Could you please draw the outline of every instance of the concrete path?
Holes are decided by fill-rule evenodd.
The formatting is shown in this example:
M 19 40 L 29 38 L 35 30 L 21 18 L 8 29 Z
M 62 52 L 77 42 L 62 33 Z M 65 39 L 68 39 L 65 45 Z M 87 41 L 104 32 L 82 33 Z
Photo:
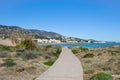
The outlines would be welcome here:
M 66 47 L 61 49 L 63 50 L 62 51 L 59 57 L 55 63 L 52 65 L 54 66 L 52 66 L 38 78 L 35 80 L 83 80 L 83 70 L 80 62 L 77 58 L 71 51 L 71 50 Z

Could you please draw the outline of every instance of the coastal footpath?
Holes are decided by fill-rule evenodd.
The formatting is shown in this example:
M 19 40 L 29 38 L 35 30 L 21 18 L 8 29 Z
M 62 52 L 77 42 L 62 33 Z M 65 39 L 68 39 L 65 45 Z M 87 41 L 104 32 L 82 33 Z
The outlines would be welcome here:
M 55 63 L 52 65 L 54 66 L 52 66 L 38 78 L 35 80 L 83 80 L 83 71 L 82 66 L 79 60 L 71 51 L 71 50 L 66 47 L 65 47 L 61 49 L 63 50 L 62 51 L 59 57 Z

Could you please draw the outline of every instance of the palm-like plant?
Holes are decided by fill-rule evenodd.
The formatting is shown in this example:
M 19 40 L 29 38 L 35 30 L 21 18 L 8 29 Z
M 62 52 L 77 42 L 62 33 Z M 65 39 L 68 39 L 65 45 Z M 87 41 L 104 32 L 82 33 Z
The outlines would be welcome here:
M 18 44 L 19 42 L 18 38 L 18 34 L 13 32 L 12 32 L 10 36 L 10 40 L 11 40 L 13 44 Z
M 33 39 L 34 37 L 33 38 L 32 34 L 28 35 L 24 33 L 24 34 L 19 33 L 15 33 L 13 32 L 10 37 L 11 40 L 13 44 L 17 44 L 17 46 L 27 48 L 25 49 L 35 50 L 33 49 L 38 49 L 38 46 Z

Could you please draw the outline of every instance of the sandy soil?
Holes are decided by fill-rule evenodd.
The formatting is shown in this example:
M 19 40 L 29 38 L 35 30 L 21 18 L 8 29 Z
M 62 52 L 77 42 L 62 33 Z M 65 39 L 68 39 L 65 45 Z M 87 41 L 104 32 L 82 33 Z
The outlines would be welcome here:
M 0 45 L 13 46 L 14 46 L 16 45 L 12 43 L 10 39 L 1 39 L 0 37 Z

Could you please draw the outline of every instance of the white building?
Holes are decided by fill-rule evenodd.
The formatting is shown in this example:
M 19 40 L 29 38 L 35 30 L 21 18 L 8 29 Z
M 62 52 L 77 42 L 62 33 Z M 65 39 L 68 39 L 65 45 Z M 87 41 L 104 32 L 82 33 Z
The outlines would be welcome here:
M 40 43 L 44 44 L 45 43 L 61 43 L 61 41 L 60 40 L 52 39 L 37 39 L 37 42 Z

